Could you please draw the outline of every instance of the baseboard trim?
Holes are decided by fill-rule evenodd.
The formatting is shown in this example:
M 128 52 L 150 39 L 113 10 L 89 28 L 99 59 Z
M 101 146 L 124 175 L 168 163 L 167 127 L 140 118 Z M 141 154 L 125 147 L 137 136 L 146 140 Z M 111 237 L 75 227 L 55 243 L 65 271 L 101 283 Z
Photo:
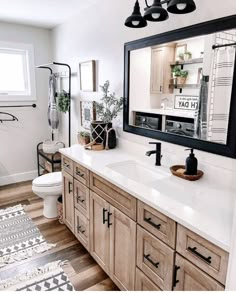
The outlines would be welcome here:
M 17 183 L 25 181 L 32 180 L 38 176 L 38 173 L 36 169 L 35 171 L 31 171 L 23 173 L 16 174 L 0 177 L 0 186 L 7 185 L 15 183 Z

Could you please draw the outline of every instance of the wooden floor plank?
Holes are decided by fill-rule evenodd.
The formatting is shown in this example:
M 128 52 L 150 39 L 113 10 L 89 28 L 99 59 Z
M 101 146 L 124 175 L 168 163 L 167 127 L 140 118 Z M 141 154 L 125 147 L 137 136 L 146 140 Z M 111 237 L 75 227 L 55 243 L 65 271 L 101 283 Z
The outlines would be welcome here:
M 32 181 L 26 182 L 0 187 L 0 209 L 5 208 L 19 204 L 23 205 L 26 212 L 33 220 L 48 243 L 56 244 L 56 246 L 48 251 L 41 254 L 35 255 L 28 259 L 12 264 L 0 269 L 0 279 L 6 279 L 15 275 L 45 264 L 56 260 L 69 261 L 69 263 L 63 267 L 70 279 L 76 290 L 103 291 L 108 291 L 119 290 L 116 286 L 94 260 L 87 251 L 66 226 L 61 224 L 55 219 L 48 219 L 43 216 L 43 202 L 40 198 L 33 194 L 31 185 Z

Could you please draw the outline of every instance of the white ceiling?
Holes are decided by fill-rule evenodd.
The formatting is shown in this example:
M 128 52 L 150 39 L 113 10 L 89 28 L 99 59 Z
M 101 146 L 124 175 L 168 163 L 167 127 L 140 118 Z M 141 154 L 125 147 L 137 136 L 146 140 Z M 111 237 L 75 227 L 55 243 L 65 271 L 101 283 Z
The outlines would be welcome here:
M 0 21 L 24 24 L 42 27 L 45 28 L 52 28 L 66 21 L 71 17 L 77 14 L 81 6 L 84 1 L 89 2 L 88 0 L 0 0 Z

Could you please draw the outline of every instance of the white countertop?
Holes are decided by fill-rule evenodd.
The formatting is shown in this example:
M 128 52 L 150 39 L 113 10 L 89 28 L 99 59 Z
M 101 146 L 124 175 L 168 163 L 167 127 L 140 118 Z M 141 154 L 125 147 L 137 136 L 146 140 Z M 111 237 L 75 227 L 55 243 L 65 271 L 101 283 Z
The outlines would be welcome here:
M 140 109 L 136 109 L 131 111 L 137 112 L 150 113 L 154 114 L 158 114 L 168 116 L 184 117 L 187 118 L 195 118 L 195 111 L 190 110 L 172 109 Z
M 86 150 L 80 145 L 73 145 L 72 147 L 61 149 L 60 152 L 71 159 L 87 168 L 135 197 L 154 208 L 196 233 L 225 250 L 230 252 L 230 243 L 233 219 L 233 211 L 235 199 L 234 191 L 220 184 L 215 181 L 214 185 L 208 181 L 206 177 L 194 182 L 189 182 L 176 177 L 171 174 L 168 167 L 154 167 L 155 158 L 153 156 L 153 165 L 149 161 L 139 160 L 139 158 L 119 148 L 107 151 L 94 151 Z M 129 179 L 124 175 L 122 175 L 110 169 L 108 166 L 115 163 L 126 161 L 127 160 L 134 160 L 147 167 L 153 170 L 168 173 L 168 176 L 155 182 L 152 186 L 152 188 Z

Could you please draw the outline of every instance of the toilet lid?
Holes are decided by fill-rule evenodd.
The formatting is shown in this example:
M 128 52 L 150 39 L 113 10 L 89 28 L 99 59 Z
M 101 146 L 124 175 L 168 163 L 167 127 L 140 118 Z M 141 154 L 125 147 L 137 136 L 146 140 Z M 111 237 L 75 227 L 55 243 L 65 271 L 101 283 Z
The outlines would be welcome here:
M 62 173 L 60 172 L 52 172 L 54 173 L 50 173 L 40 176 L 33 180 L 33 185 L 39 187 L 48 187 L 57 186 L 62 184 Z

